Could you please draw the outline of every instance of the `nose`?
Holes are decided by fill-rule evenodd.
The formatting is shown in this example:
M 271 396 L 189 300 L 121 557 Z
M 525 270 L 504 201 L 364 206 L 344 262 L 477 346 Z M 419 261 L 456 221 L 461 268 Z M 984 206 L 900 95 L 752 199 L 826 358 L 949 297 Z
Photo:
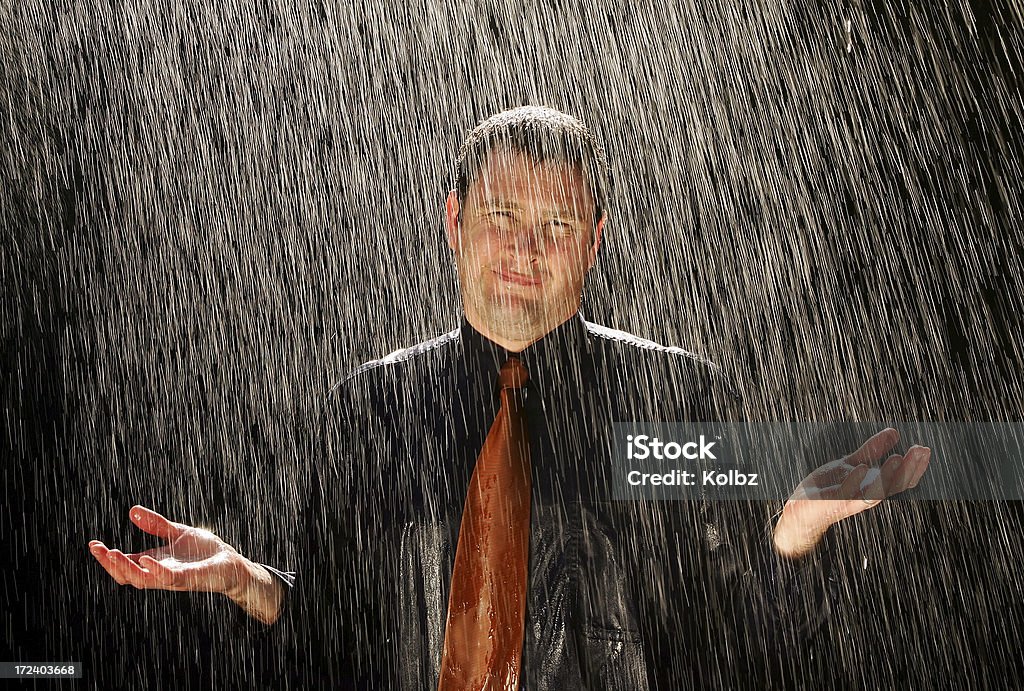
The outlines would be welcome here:
M 532 262 L 541 252 L 544 245 L 543 224 L 526 222 L 518 224 L 504 235 L 505 247 L 510 254 L 518 258 L 529 258 Z

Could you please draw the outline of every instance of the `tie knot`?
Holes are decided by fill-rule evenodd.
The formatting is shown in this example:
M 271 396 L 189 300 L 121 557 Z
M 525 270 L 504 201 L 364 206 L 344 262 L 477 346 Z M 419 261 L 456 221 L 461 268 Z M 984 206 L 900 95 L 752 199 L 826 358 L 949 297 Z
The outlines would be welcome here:
M 498 379 L 497 386 L 499 391 L 509 388 L 518 389 L 524 385 L 528 380 L 529 376 L 527 369 L 520 359 L 513 356 L 508 359 L 501 368 Z

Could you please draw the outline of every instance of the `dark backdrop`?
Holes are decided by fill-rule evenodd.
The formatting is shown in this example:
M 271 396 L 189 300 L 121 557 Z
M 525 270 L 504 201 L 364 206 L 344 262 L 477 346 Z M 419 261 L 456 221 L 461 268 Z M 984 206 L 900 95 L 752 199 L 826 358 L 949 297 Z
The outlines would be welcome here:
M 1021 419 L 1021 13 L 1013 4 L 971 2 L 955 9 L 860 3 L 697 3 L 678 9 L 655 3 L 521 3 L 495 1 L 449 4 L 127 2 L 117 7 L 27 2 L 3 10 L 0 50 L 2 252 L 3 528 L 9 556 L 3 570 L 5 660 L 81 659 L 89 677 L 114 683 L 135 675 L 215 685 L 222 654 L 246 648 L 223 618 L 230 608 L 218 598 L 121 590 L 91 561 L 85 542 L 94 537 L 129 550 L 151 546 L 128 525 L 127 509 L 138 501 L 181 521 L 206 525 L 253 558 L 286 566 L 305 476 L 294 433 L 331 385 L 351 366 L 454 327 L 458 293 L 440 222 L 452 158 L 464 134 L 482 117 L 514 105 L 543 102 L 579 115 L 601 135 L 611 156 L 614 194 L 604 248 L 583 303 L 587 318 L 708 355 L 723 365 L 743 391 L 750 415 L 761 418 L 1011 420 Z M 1018 639 L 1020 521 L 1014 504 L 887 504 L 834 532 L 845 596 L 814 652 L 793 650 L 793 674 L 872 684 L 893 676 L 940 681 L 955 673 L 1001 679 Z

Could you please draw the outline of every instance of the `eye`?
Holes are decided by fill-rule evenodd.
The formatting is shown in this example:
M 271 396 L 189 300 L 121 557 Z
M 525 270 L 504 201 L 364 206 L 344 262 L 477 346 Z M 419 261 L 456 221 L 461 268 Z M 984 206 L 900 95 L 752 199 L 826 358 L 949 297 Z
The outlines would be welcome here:
M 575 230 L 574 226 L 571 224 L 558 219 L 554 219 L 548 222 L 548 227 L 553 236 L 560 237 L 566 237 L 572 235 Z
M 502 229 L 509 229 L 515 222 L 515 216 L 511 211 L 505 210 L 495 210 L 487 213 L 485 218 L 493 225 Z

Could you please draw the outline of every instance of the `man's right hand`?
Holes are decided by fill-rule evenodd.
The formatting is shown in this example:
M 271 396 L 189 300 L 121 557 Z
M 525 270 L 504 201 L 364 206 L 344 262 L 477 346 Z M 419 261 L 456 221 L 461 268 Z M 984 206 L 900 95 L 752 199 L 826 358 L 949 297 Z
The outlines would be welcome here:
M 261 566 L 250 561 L 214 534 L 206 530 L 174 522 L 138 504 L 130 510 L 131 521 L 143 531 L 166 540 L 166 545 L 139 553 L 125 554 L 121 551 L 108 549 L 101 541 L 94 540 L 89 543 L 91 553 L 117 583 L 143 589 L 224 593 L 250 615 L 268 624 L 273 623 L 279 615 L 284 593 L 283 585 Z

